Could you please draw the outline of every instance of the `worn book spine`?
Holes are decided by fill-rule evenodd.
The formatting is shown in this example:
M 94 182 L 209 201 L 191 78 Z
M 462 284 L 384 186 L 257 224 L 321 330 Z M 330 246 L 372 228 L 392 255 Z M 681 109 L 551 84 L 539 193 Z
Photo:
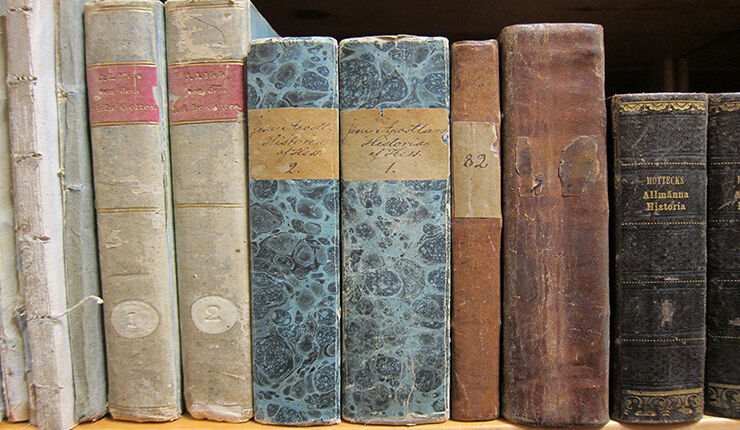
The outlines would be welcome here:
M 451 117 L 452 139 L 451 145 L 452 209 L 451 239 L 452 267 L 452 303 L 451 326 L 452 351 L 451 392 L 451 418 L 458 420 L 491 420 L 499 417 L 500 292 L 501 207 L 500 133 L 501 129 L 498 47 L 496 40 L 456 42 L 452 45 L 451 82 Z
M 705 388 L 705 413 L 733 418 L 740 418 L 740 314 L 740 234 L 740 93 L 709 94 L 707 145 L 708 178 L 707 197 L 707 313 L 706 324 L 707 338 Z
M 99 419 L 107 413 L 106 380 L 102 312 L 102 307 L 96 299 L 100 294 L 99 269 L 97 255 L 97 239 L 93 199 L 92 174 L 85 80 L 83 17 L 85 0 L 56 0 L 55 4 L 57 103 L 59 131 L 59 144 L 62 155 L 62 187 L 64 210 L 64 255 L 67 290 L 67 301 L 70 307 L 79 304 L 68 316 L 75 396 L 75 418 L 81 422 Z
M 604 62 L 603 33 L 601 26 L 586 24 L 536 24 L 505 27 L 500 35 L 502 69 L 503 153 L 503 217 L 506 224 L 503 235 L 503 268 L 502 415 L 512 423 L 551 426 L 597 426 L 608 422 L 609 303 L 607 170 L 605 142 Z
M 337 42 L 324 36 L 303 38 L 271 38 L 254 41 L 247 58 L 247 87 L 248 101 L 251 285 L 253 306 L 254 396 L 256 421 L 263 423 L 289 425 L 337 424 L 340 419 L 339 294 L 339 136 L 338 112 Z
M 4 339 L 4 333 L 2 317 L 4 313 L 2 305 L 5 301 L 2 293 L 4 282 L 9 275 L 15 276 L 14 267 L 9 267 L 10 256 L 15 257 L 14 235 L 7 235 L 8 224 L 7 220 L 8 214 L 12 223 L 12 204 L 9 198 L 11 183 L 8 143 L 7 86 L 3 82 L 0 86 L 0 164 L 0 202 L 0 234 L 4 234 L 0 241 L 0 265 L 0 314 L 0 339 Z M 5 19 L 6 11 L 4 2 L 0 2 L 0 76 L 6 76 L 6 54 L 7 40 L 5 30 Z M 0 344 L 0 421 L 5 419 L 5 408 L 6 400 L 3 385 L 5 374 L 2 364 L 2 356 L 4 352 Z
M 419 424 L 445 421 L 449 415 L 449 304 L 450 294 L 449 170 L 449 51 L 447 39 L 439 37 L 381 36 L 346 39 L 340 45 L 339 61 L 340 81 L 340 132 L 342 195 L 342 313 L 343 317 L 342 398 L 343 418 L 351 422 L 381 424 Z
M 702 417 L 703 403 L 705 340 L 706 246 L 706 160 L 707 98 L 705 94 L 660 93 L 646 94 L 614 95 L 611 105 L 613 145 L 612 226 L 613 263 L 612 270 L 612 304 L 611 417 L 616 420 L 634 423 L 667 423 L 696 421 Z
M 95 0 L 85 5 L 85 22 L 87 77 L 95 194 L 106 341 L 109 410 L 113 418 L 134 421 L 168 421 L 180 417 L 181 407 L 180 358 L 176 299 L 172 212 L 171 208 L 163 5 L 158 0 Z
M 246 421 L 253 416 L 250 329 L 250 304 L 248 280 L 246 143 L 243 80 L 244 59 L 247 55 L 251 25 L 250 2 L 245 0 L 170 0 L 165 4 L 168 67 L 170 139 L 172 150 L 173 188 L 185 403 L 188 411 L 194 418 L 233 422 Z
M 0 340 L 0 371 L 2 375 L 3 402 L 6 416 L 9 422 L 28 421 L 30 416 L 23 335 L 21 329 L 20 315 L 22 311 L 23 304 L 18 284 L 15 236 L 12 195 L 12 183 L 8 118 L 7 86 L 5 80 L 0 84 Z M 0 2 L 0 77 L 7 77 L 7 43 L 5 2 Z
M 72 368 L 66 312 L 67 308 L 63 251 L 63 211 L 60 175 L 62 161 L 58 145 L 58 131 L 54 64 L 55 36 L 55 10 L 42 0 L 12 0 L 7 2 L 8 11 L 7 22 L 8 46 L 12 52 L 7 57 L 8 102 L 11 158 L 13 182 L 13 201 L 18 259 L 18 281 L 23 298 L 27 328 L 27 345 L 30 356 L 29 391 L 32 423 L 41 429 L 66 429 L 75 426 Z

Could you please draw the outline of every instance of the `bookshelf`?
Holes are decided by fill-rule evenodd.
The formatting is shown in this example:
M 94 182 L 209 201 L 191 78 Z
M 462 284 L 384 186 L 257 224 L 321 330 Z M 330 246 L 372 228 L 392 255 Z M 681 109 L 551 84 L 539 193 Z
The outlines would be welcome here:
M 193 430 L 206 429 L 261 430 L 294 429 L 298 427 L 290 427 L 266 425 L 259 424 L 252 421 L 238 424 L 220 423 L 196 420 L 189 417 L 184 417 L 176 421 L 167 423 L 149 423 L 135 424 L 128 422 L 116 421 L 106 418 L 94 423 L 83 424 L 76 428 L 83 430 L 121 430 L 134 428 L 138 430 Z M 646 425 L 622 424 L 612 421 L 599 429 L 606 430 L 723 430 L 740 430 L 740 420 L 732 420 L 723 418 L 707 416 L 698 423 L 657 425 Z M 413 426 L 425 430 L 530 430 L 536 428 L 527 426 L 515 425 L 502 420 L 480 422 L 471 422 L 449 421 L 444 423 Z M 395 430 L 407 428 L 403 426 L 373 426 L 345 423 L 330 426 L 321 426 L 311 427 L 315 429 L 340 430 L 355 430 L 363 428 L 373 430 Z M 0 423 L 0 430 L 22 429 L 32 427 L 25 423 L 11 424 L 7 423 Z M 543 428 L 549 430 L 562 430 L 554 427 Z
M 397 0 L 313 0 L 309 2 L 302 0 L 252 0 L 280 34 L 285 36 L 324 35 L 340 39 L 354 36 L 397 33 L 447 36 L 451 41 L 495 38 L 504 26 L 519 23 L 552 22 L 587 22 L 602 24 L 605 30 L 606 71 L 607 96 L 615 93 L 665 91 L 738 91 L 740 69 L 740 8 L 735 0 L 622 0 L 615 2 L 584 0 L 518 0 L 514 2 L 499 0 L 464 0 L 452 1 L 406 0 L 402 3 Z M 296 427 L 268 426 L 255 423 L 229 424 L 195 420 L 185 416 L 175 422 L 134 424 L 106 418 L 97 422 L 80 425 L 81 429 L 221 429 L 288 429 Z M 626 425 L 611 421 L 601 428 L 611 430 L 740 429 L 740 421 L 707 416 L 698 423 L 659 425 Z M 461 429 L 484 430 L 508 430 L 533 428 L 497 420 L 482 422 L 449 421 L 441 424 L 423 425 L 424 429 L 456 430 Z M 327 429 L 398 429 L 403 427 L 358 425 L 342 423 Z M 31 427 L 26 423 L 11 424 L 2 422 L 0 429 L 21 429 Z

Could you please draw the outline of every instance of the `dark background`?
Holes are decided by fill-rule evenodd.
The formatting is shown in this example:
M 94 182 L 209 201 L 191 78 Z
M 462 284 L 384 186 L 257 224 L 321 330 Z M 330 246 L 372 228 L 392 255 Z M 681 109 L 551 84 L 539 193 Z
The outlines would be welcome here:
M 740 0 L 434 0 L 253 0 L 253 2 L 281 36 L 332 36 L 339 40 L 349 37 L 386 34 L 410 34 L 448 37 L 450 41 L 495 38 L 503 27 L 512 24 L 550 22 L 581 22 L 602 24 L 605 33 L 606 71 L 606 94 L 634 92 L 677 91 L 718 92 L 740 91 Z

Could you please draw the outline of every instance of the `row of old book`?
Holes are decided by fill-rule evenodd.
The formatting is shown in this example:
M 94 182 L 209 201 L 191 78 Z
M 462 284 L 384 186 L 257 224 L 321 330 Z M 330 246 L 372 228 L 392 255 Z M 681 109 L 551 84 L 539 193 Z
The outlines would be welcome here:
M 192 417 L 219 421 L 303 425 L 351 422 L 400 425 L 503 417 L 515 423 L 550 426 L 602 425 L 611 417 L 624 422 L 685 422 L 699 420 L 704 412 L 735 418 L 740 417 L 740 228 L 740 94 L 663 93 L 614 96 L 611 100 L 611 154 L 608 158 L 602 27 L 588 24 L 545 24 L 508 26 L 496 40 L 449 43 L 443 37 L 385 36 L 336 40 L 326 37 L 280 38 L 247 0 L 60 0 L 51 9 L 41 0 L 8 0 L 0 73 L 7 76 L 7 120 L 0 169 L 2 339 L 0 357 L 5 413 L 10 421 L 29 420 L 41 429 L 61 429 L 105 416 L 132 421 L 170 421 L 182 414 L 181 396 Z

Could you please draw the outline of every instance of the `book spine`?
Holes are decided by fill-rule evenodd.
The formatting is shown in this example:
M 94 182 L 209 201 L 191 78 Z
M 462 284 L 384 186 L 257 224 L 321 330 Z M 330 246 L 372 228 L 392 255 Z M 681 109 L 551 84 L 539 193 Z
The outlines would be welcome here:
M 451 247 L 452 259 L 452 305 L 451 326 L 452 330 L 451 417 L 457 420 L 492 420 L 499 416 L 500 300 L 501 199 L 500 142 L 501 121 L 499 95 L 499 73 L 498 46 L 496 40 L 456 42 L 452 46 L 451 117 L 452 139 L 451 151 L 452 201 Z
M 695 421 L 702 418 L 705 348 L 706 236 L 706 157 L 707 99 L 705 94 L 660 93 L 613 96 L 611 108 L 613 141 L 612 230 L 613 262 L 612 273 L 613 297 L 611 415 L 616 420 L 635 423 L 662 423 Z
M 597 426 L 608 422 L 609 303 L 607 170 L 605 142 L 604 65 L 603 30 L 599 25 L 579 24 L 537 24 L 505 27 L 500 35 L 502 69 L 503 153 L 503 215 L 506 225 L 503 231 L 503 294 L 502 415 L 512 423 L 553 426 Z
M 55 9 L 40 0 L 12 0 L 7 2 L 8 11 L 7 22 L 8 46 L 13 54 L 7 56 L 9 125 L 13 186 L 13 200 L 16 243 L 19 260 L 19 287 L 24 299 L 28 346 L 32 362 L 29 378 L 29 392 L 31 407 L 31 423 L 42 429 L 66 429 L 75 426 L 71 357 L 66 313 L 67 309 L 63 252 L 63 213 L 61 187 L 59 176 L 61 163 L 58 141 L 54 64 L 55 35 L 54 30 Z
M 158 0 L 101 0 L 87 3 L 85 9 L 87 79 L 99 244 L 101 283 L 105 301 L 104 314 L 109 390 L 109 410 L 113 418 L 134 421 L 169 421 L 179 417 L 181 410 L 180 359 L 176 301 L 172 211 L 170 197 L 169 159 L 163 5 Z
M 2 387 L 2 380 L 4 379 L 2 374 L 0 372 L 0 421 L 4 420 L 5 418 L 5 395 L 4 390 Z
M 740 368 L 737 358 L 740 354 L 740 275 L 740 177 L 740 93 L 709 94 L 708 130 L 707 137 L 708 179 L 707 196 L 708 202 L 707 223 L 707 338 L 705 390 L 706 401 L 705 412 L 730 418 L 740 418 Z
M 242 423 L 253 416 L 250 330 L 250 306 L 248 279 L 246 145 L 243 80 L 244 59 L 247 53 L 248 1 L 210 0 L 195 2 L 188 0 L 170 0 L 165 5 L 168 67 L 170 139 L 172 154 L 173 188 L 185 403 L 188 411 L 194 418 Z
M 8 115 L 7 85 L 4 81 L 0 86 L 0 265 L 0 340 L 0 369 L 2 374 L 3 402 L 6 416 L 9 422 L 27 421 L 30 417 L 27 379 L 24 352 L 24 343 L 19 319 L 19 309 L 22 314 L 22 298 L 19 290 L 17 274 L 15 235 L 12 196 L 12 183 Z M 3 6 L 0 14 L 0 76 L 7 77 L 7 54 L 6 11 Z
M 75 418 L 80 421 L 97 420 L 107 413 L 106 382 L 102 312 L 102 305 L 88 298 L 100 296 L 99 272 L 93 198 L 92 171 L 86 101 L 83 19 L 84 0 L 56 0 L 54 7 L 56 11 L 56 48 L 57 106 L 59 130 L 59 143 L 62 153 L 62 187 L 64 210 L 64 254 L 67 289 L 67 301 L 70 307 L 81 304 L 68 314 L 75 397 Z
M 277 32 L 273 29 L 269 23 L 261 14 L 251 2 L 252 1 L 247 1 L 248 6 L 249 22 L 247 28 L 249 40 L 252 40 L 261 38 L 276 37 L 278 36 Z
M 342 182 L 342 305 L 343 323 L 342 406 L 344 419 L 353 422 L 379 424 L 419 424 L 445 421 L 449 415 L 449 295 L 450 261 L 449 202 L 449 51 L 447 39 L 439 37 L 383 36 L 342 40 L 339 56 L 341 178 Z
M 339 150 L 337 44 L 334 39 L 325 37 L 259 39 L 253 43 L 247 58 L 247 92 L 248 96 L 251 287 L 254 313 L 252 330 L 254 358 L 255 419 L 262 423 L 289 425 L 335 424 L 340 420 L 339 262 Z

